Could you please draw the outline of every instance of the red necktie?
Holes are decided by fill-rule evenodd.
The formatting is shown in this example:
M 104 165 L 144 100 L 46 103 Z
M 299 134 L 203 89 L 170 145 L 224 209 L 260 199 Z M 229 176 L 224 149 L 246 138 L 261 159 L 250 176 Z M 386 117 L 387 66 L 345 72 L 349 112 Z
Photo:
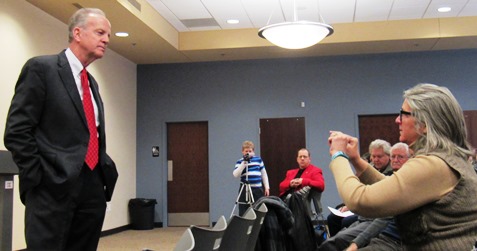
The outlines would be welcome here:
M 89 142 L 87 152 L 85 159 L 85 163 L 89 166 L 92 171 L 98 162 L 98 142 L 96 122 L 92 100 L 88 83 L 88 77 L 86 69 L 83 69 L 81 73 L 81 83 L 83 91 L 83 105 L 85 113 L 90 134 Z

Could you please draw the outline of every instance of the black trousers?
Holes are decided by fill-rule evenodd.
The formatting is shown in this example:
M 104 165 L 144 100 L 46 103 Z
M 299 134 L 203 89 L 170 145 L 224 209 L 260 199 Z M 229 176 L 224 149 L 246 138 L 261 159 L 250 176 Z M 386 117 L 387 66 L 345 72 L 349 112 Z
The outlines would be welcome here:
M 27 250 L 40 250 L 61 251 L 65 250 L 72 251 L 95 251 L 97 248 L 105 215 L 106 202 L 102 177 L 98 166 L 93 171 L 84 165 L 77 183 L 73 187 L 71 191 L 66 197 L 59 200 L 53 197 L 48 188 L 42 184 L 27 192 L 25 203 L 26 208 L 25 215 L 25 235 L 27 246 Z

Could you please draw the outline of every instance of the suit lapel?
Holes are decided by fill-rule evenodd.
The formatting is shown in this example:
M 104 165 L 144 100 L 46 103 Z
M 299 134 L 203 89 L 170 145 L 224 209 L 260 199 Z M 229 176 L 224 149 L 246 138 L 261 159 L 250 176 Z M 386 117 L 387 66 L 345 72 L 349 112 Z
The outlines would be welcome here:
M 84 111 L 82 102 L 77 88 L 75 80 L 72 73 L 71 67 L 70 67 L 64 51 L 59 54 L 59 67 L 58 71 L 63 84 L 68 93 L 77 112 L 81 116 L 85 126 L 88 127 Z
M 99 92 L 97 83 L 93 77 L 88 72 L 88 78 L 90 83 L 90 87 L 92 91 L 92 94 L 96 103 L 98 109 L 98 113 L 99 119 L 101 126 L 104 122 L 104 110 L 103 105 Z

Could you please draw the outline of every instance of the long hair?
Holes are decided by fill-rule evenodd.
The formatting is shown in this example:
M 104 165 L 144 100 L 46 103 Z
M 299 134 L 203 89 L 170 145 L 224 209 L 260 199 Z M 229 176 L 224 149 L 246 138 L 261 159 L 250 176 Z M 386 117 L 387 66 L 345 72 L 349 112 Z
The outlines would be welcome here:
M 425 127 L 427 132 L 421 134 L 412 147 L 416 154 L 423 154 L 436 151 L 445 152 L 450 155 L 457 155 L 463 158 L 467 159 L 472 153 L 470 144 L 467 140 L 467 131 L 463 112 L 458 102 L 448 88 L 426 83 L 424 84 L 419 84 L 412 88 L 405 91 L 403 97 L 408 103 L 412 110 L 412 115 L 416 120 L 415 125 L 416 131 L 420 132 L 420 129 Z
M 69 29 L 68 38 L 68 42 L 71 42 L 73 39 L 73 31 L 75 27 L 80 27 L 84 28 L 86 24 L 87 20 L 89 16 L 94 15 L 106 17 L 105 13 L 101 10 L 96 8 L 82 8 L 75 12 L 70 19 L 68 29 Z

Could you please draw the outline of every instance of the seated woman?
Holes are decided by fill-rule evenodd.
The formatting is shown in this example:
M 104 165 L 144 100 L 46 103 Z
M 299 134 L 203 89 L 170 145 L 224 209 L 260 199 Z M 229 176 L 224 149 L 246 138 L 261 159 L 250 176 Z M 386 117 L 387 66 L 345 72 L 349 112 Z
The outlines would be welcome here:
M 330 167 L 333 174 L 341 197 L 351 211 L 367 217 L 382 217 L 395 216 L 396 224 L 401 235 L 404 250 L 470 250 L 477 239 L 477 195 L 477 176 L 468 159 L 473 153 L 467 139 L 467 133 L 462 109 L 453 95 L 447 88 L 429 84 L 420 84 L 404 92 L 400 114 L 396 119 L 400 132 L 400 141 L 408 144 L 414 154 L 394 175 L 388 177 L 381 174 L 360 158 L 358 150 L 358 139 L 337 131 L 331 131 L 329 139 L 331 160 Z M 355 174 L 351 167 L 350 162 L 355 169 Z

